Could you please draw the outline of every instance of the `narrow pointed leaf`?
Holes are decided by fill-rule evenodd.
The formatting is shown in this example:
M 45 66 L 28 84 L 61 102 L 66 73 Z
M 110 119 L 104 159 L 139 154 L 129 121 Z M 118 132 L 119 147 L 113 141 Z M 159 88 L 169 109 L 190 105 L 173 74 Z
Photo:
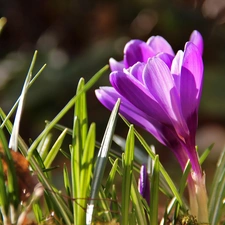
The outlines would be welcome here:
M 157 224 L 158 222 L 158 216 L 159 192 L 159 171 L 160 173 L 159 166 L 159 158 L 157 154 L 154 161 L 154 168 L 151 181 L 151 190 L 150 207 L 150 224 Z
M 85 92 L 91 88 L 95 83 L 104 73 L 108 69 L 108 65 L 104 67 L 98 72 L 84 85 L 83 89 L 70 100 L 67 104 L 58 114 L 48 125 L 35 140 L 31 146 L 30 146 L 28 154 L 28 159 L 29 159 L 32 153 L 44 136 L 48 133 L 69 110 L 69 109 L 73 107 L 75 103 L 82 93 Z
M 224 171 L 225 165 L 225 147 L 220 157 L 218 162 L 216 172 L 213 181 L 211 189 L 211 192 L 209 200 L 209 220 L 211 225 L 217 225 L 221 218 L 223 212 L 224 214 L 225 205 L 223 201 L 224 201 L 225 197 L 225 169 Z
M 61 147 L 62 144 L 67 132 L 67 130 L 65 129 L 58 138 L 51 149 L 46 158 L 44 161 L 45 168 L 49 168 L 51 164 L 55 158 L 58 152 Z
M 113 136 L 116 125 L 116 124 L 120 102 L 120 100 L 118 100 L 114 107 L 113 111 L 111 113 L 103 139 L 101 145 L 97 158 L 96 166 L 95 167 L 91 186 L 91 190 L 90 199 L 91 199 L 87 207 L 86 220 L 86 224 L 91 224 L 93 211 L 94 209 L 94 200 L 96 197 L 99 191 L 101 183 L 105 169 L 106 163 L 108 159 L 108 153 L 111 146 Z
M 134 134 L 133 125 L 131 125 L 127 136 L 126 142 L 126 146 L 123 160 L 123 164 L 122 189 L 122 220 L 121 224 L 124 225 L 126 225 L 128 220 L 129 220 L 129 214 L 130 200 L 130 196 L 132 179 L 133 169 L 134 149 Z

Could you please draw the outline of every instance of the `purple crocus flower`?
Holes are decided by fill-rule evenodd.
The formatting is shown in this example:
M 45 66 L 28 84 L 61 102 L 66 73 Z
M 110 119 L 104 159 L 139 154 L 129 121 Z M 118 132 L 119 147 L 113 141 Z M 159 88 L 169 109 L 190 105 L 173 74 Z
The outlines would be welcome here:
M 150 202 L 150 186 L 148 176 L 147 170 L 145 165 L 142 165 L 140 169 L 140 175 L 138 183 L 138 188 L 139 192 L 146 201 L 148 204 L 149 206 Z
M 196 216 L 202 220 L 199 209 L 195 194 L 197 187 L 205 188 L 204 179 L 195 147 L 195 140 L 198 118 L 198 111 L 202 89 L 203 73 L 203 63 L 202 59 L 203 45 L 202 37 L 199 32 L 194 31 L 189 40 L 185 45 L 184 50 L 180 50 L 175 54 L 170 45 L 165 39 L 159 36 L 152 37 L 146 42 L 139 40 L 132 40 L 125 45 L 124 52 L 124 59 L 120 62 L 110 58 L 110 66 L 112 71 L 110 75 L 110 81 L 113 87 L 101 87 L 96 91 L 96 95 L 100 102 L 106 107 L 111 110 L 119 97 L 121 100 L 120 113 L 131 122 L 143 128 L 153 135 L 156 139 L 173 151 L 183 170 L 189 158 L 192 166 L 192 174 L 188 186 L 190 194 L 191 209 Z M 205 191 L 206 199 L 207 204 L 207 196 Z M 202 210 L 207 214 L 206 210 Z

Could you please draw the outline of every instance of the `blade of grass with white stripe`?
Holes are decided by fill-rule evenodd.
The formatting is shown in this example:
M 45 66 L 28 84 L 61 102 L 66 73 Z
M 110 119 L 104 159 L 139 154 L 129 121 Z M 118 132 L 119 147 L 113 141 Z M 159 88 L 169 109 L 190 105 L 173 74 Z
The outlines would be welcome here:
M 20 96 L 15 103 L 8 114 L 3 122 L 0 127 L 1 128 L 3 128 L 5 126 L 5 122 L 10 118 L 16 109 L 20 101 L 21 97 L 22 96 Z M 44 64 L 41 68 L 35 75 L 32 79 L 28 84 L 27 89 L 28 90 L 40 75 L 42 73 L 46 66 L 46 64 Z M 37 56 L 37 52 L 36 50 L 33 56 L 33 59 L 32 59 L 30 67 L 28 71 L 27 76 L 30 74 L 32 74 L 33 69 L 36 61 Z
M 77 100 L 83 92 L 85 92 L 91 88 L 104 73 L 108 70 L 109 66 L 107 65 L 100 70 L 84 85 L 83 89 L 72 98 L 66 105 L 57 115 L 48 125 L 35 140 L 32 144 L 29 149 L 28 156 L 28 160 L 32 154 L 33 151 L 35 150 L 39 143 L 42 139 L 59 121 L 74 105 Z
M 122 159 L 123 159 L 123 161 L 122 166 L 123 164 L 122 173 L 123 171 L 122 178 L 122 218 L 121 225 L 125 225 L 128 223 L 129 219 L 130 196 L 132 179 L 133 169 L 134 149 L 134 134 L 133 125 L 130 125 L 129 131 L 126 139 L 126 143 L 125 152 Z
M 86 139 L 83 152 L 81 164 L 81 173 L 80 177 L 81 193 L 80 191 L 81 198 L 83 198 L 82 202 L 78 203 L 84 208 L 86 208 L 87 203 L 90 189 L 90 184 L 91 182 L 93 165 L 94 157 L 95 143 L 96 127 L 94 123 L 92 123 L 89 129 Z M 85 223 L 85 218 L 86 220 L 85 214 L 86 214 L 84 210 L 83 211 L 83 216 L 82 220 L 84 225 Z
M 225 147 L 219 159 L 211 188 L 211 191 L 209 201 L 209 220 L 211 225 L 216 225 L 220 222 L 222 214 L 224 213 L 225 205 L 224 201 L 225 197 L 225 151 Z
M 21 94 L 21 95 L 19 103 L 16 114 L 13 126 L 13 128 L 10 139 L 9 144 L 9 148 L 15 151 L 18 151 L 17 146 L 18 148 L 18 141 L 19 129 L 21 117 L 25 100 L 26 94 L 28 89 L 28 85 L 31 79 L 32 73 L 31 75 L 30 69 L 28 73 L 28 74 L 25 80 Z
M 60 149 L 64 139 L 67 133 L 67 129 L 65 129 L 60 135 L 54 144 L 46 157 L 46 159 L 44 161 L 45 168 L 49 168 L 51 164 L 55 158 Z
M 97 196 L 100 188 L 105 168 L 108 158 L 108 153 L 110 149 L 114 132 L 118 115 L 118 112 L 120 104 L 120 99 L 118 99 L 111 113 L 105 132 L 97 158 L 97 161 L 95 167 L 92 181 L 91 186 L 91 190 L 90 199 L 91 199 L 87 206 L 86 220 L 86 224 L 89 225 L 91 224 L 94 207 L 95 203 L 94 200 Z
M 159 167 L 159 158 L 157 154 L 154 161 L 154 167 L 151 182 L 151 186 L 150 191 L 151 189 L 150 198 L 150 224 L 158 224 L 158 209 L 159 191 L 159 172 L 160 174 Z

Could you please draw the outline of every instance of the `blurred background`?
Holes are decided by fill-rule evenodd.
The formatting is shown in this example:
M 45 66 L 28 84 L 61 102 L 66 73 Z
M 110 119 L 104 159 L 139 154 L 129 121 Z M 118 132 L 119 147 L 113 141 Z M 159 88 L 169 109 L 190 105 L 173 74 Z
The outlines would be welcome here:
M 38 49 L 38 56 L 34 72 L 38 71 L 43 64 L 47 62 L 47 67 L 29 91 L 23 115 L 20 134 L 28 144 L 29 138 L 35 139 L 45 126 L 44 120 L 51 120 L 74 95 L 79 78 L 84 77 L 86 81 L 107 63 L 111 56 L 120 61 L 123 56 L 123 48 L 126 42 L 132 39 L 141 39 L 145 41 L 152 35 L 161 35 L 172 45 L 175 52 L 183 48 L 192 31 L 196 29 L 200 31 L 203 36 L 205 43 L 204 59 L 205 67 L 205 75 L 203 93 L 199 116 L 199 128 L 197 136 L 197 143 L 202 151 L 211 144 L 216 142 L 211 155 L 204 167 L 206 171 L 215 167 L 216 160 L 225 143 L 225 91 L 224 87 L 225 81 L 225 2 L 221 0 L 178 0 L 129 0 L 51 0 L 1 0 L 0 5 L 0 16 L 6 18 L 7 22 L 0 36 L 0 105 L 7 114 L 19 95 L 34 52 Z M 88 92 L 89 122 L 97 122 L 97 140 L 101 140 L 110 112 L 102 106 L 95 98 L 94 89 L 101 85 L 109 85 L 107 73 L 98 82 L 95 88 Z M 160 145 L 148 134 L 141 131 L 150 144 L 156 144 L 156 151 L 160 153 L 160 159 L 164 160 L 165 166 L 173 166 L 176 162 L 170 152 Z M 127 133 L 127 126 L 119 119 L 116 133 L 124 137 Z M 60 123 L 72 128 L 72 111 Z

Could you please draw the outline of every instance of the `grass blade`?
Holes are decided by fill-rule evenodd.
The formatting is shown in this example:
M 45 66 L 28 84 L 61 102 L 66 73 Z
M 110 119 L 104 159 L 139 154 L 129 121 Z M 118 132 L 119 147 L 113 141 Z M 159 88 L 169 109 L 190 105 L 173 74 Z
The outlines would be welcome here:
M 83 89 L 72 98 L 67 104 L 58 114 L 48 125 L 42 132 L 35 140 L 31 146 L 30 146 L 28 154 L 28 160 L 31 156 L 33 151 L 35 150 L 39 143 L 46 134 L 49 133 L 49 132 L 68 111 L 69 109 L 73 107 L 75 103 L 82 93 L 85 92 L 91 88 L 95 83 L 104 73 L 108 68 L 109 66 L 107 65 L 104 67 L 98 72 L 84 85 Z
M 150 207 L 150 224 L 158 224 L 158 204 L 159 196 L 158 198 L 159 190 L 159 158 L 157 154 L 154 161 L 154 167 L 151 182 L 151 190 Z
M 113 136 L 116 125 L 116 121 L 117 121 L 119 107 L 120 103 L 120 99 L 118 99 L 111 113 L 104 136 L 102 142 L 97 158 L 96 166 L 95 166 L 91 187 L 91 192 L 90 196 L 91 200 L 87 206 L 86 220 L 86 224 L 90 225 L 91 224 L 94 207 L 95 203 L 94 204 L 94 200 L 98 194 L 103 176 L 105 169 L 106 164 L 108 157 L 108 153 L 111 146 Z
M 128 220 L 129 220 L 129 213 L 130 199 L 130 195 L 132 179 L 133 169 L 134 149 L 134 134 L 133 125 L 131 125 L 129 129 L 129 130 L 126 141 L 125 154 L 124 152 L 123 162 L 122 189 L 122 219 L 121 223 L 122 225 L 126 225 Z
M 224 171 L 225 165 L 225 147 L 220 157 L 217 165 L 217 169 L 213 180 L 211 194 L 210 192 L 209 205 L 209 220 L 211 225 L 217 225 L 219 222 L 223 213 L 224 213 L 225 205 L 223 201 L 224 201 L 225 197 L 225 169 Z
M 65 129 L 58 138 L 52 147 L 47 156 L 45 160 L 44 161 L 45 168 L 49 168 L 51 164 L 55 158 L 59 150 L 60 149 L 64 139 L 67 133 L 67 129 Z

